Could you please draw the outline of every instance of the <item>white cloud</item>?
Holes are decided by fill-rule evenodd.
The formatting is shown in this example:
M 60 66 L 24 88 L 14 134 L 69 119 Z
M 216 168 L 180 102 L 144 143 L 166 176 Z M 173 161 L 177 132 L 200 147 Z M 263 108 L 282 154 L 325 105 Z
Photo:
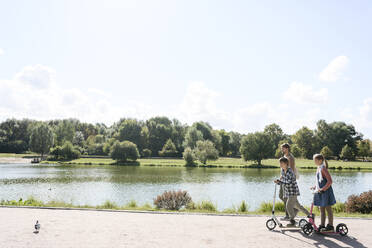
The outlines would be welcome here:
M 4 54 L 4 50 L 0 48 L 0 56 Z
M 313 89 L 311 85 L 307 85 L 300 82 L 293 82 L 290 86 L 283 94 L 283 98 L 287 101 L 291 101 L 302 104 L 320 103 L 324 103 L 328 101 L 328 90 L 325 88 L 317 89 Z
M 321 81 L 330 82 L 334 82 L 342 78 L 344 70 L 346 69 L 349 63 L 349 60 L 347 56 L 339 56 L 335 58 L 327 65 L 327 67 L 319 74 L 319 78 Z
M 67 89 L 62 87 L 56 82 L 55 70 L 49 67 L 41 65 L 25 66 L 12 80 L 0 80 L 0 120 L 13 117 L 18 118 L 28 118 L 44 120 L 59 118 L 75 118 L 92 123 L 99 122 L 110 124 L 126 116 L 134 116 L 138 118 L 148 118 L 150 114 L 154 112 L 150 107 L 144 108 L 141 104 L 131 103 L 124 107 L 120 107 L 112 104 L 110 94 L 97 89 L 81 90 L 77 88 L 71 88 Z

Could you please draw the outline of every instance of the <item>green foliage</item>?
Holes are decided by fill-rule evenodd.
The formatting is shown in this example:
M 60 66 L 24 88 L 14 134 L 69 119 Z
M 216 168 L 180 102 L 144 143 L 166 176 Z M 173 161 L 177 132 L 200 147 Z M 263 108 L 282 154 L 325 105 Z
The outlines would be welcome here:
M 81 154 L 77 148 L 78 147 L 74 147 L 71 142 L 67 141 L 66 141 L 62 147 L 61 146 L 57 146 L 53 148 L 50 149 L 50 153 L 54 158 L 56 160 L 70 160 L 79 158 Z
M 271 212 L 272 210 L 273 205 L 272 202 L 262 202 L 259 207 L 258 210 L 258 212 L 264 213 L 267 212 Z M 285 212 L 285 207 L 283 202 L 276 202 L 275 205 L 275 211 Z
M 218 152 L 214 145 L 211 141 L 207 140 L 203 141 L 197 141 L 196 146 L 196 147 L 194 150 L 195 156 L 201 163 L 206 164 L 208 160 L 217 160 L 218 158 Z
M 140 149 L 143 148 L 144 144 L 142 136 L 142 129 L 144 125 L 144 123 L 135 119 L 127 119 L 123 121 L 122 121 L 119 128 L 117 135 L 117 139 L 120 141 L 124 141 L 125 140 L 130 141 L 136 144 Z
M 194 151 L 189 147 L 188 147 L 184 150 L 183 155 L 183 157 L 186 162 L 186 166 L 193 166 L 195 165 L 195 161 L 196 159 Z
M 242 135 L 240 133 L 236 132 L 229 132 L 229 151 L 227 155 L 230 156 L 236 156 L 240 155 L 240 151 L 239 151 L 241 144 Z
M 327 146 L 326 146 L 324 147 L 323 147 L 320 153 L 327 159 L 330 159 L 333 155 L 333 153 L 331 149 Z
M 325 120 L 320 120 L 317 124 L 316 136 L 320 142 L 321 146 L 327 146 L 333 151 L 334 155 L 340 156 L 343 147 L 347 144 L 352 149 L 353 154 L 357 154 L 357 146 L 356 144 L 358 140 L 361 140 L 362 135 L 356 132 L 354 125 L 348 125 L 343 122 L 333 122 L 328 124 Z
M 166 143 L 164 145 L 161 151 L 159 151 L 159 156 L 164 157 L 176 157 L 177 155 L 177 150 L 175 145 L 172 141 L 171 139 L 168 139 Z
M 105 209 L 117 209 L 118 207 L 119 206 L 115 203 L 108 200 L 106 201 L 101 205 L 96 208 Z
M 353 151 L 351 147 L 348 147 L 350 146 L 346 144 L 342 149 L 340 155 L 341 158 L 345 160 L 353 160 L 355 157 L 353 153 Z
M 54 140 L 52 129 L 47 125 L 43 123 L 41 123 L 34 127 L 32 131 L 30 139 L 30 147 L 31 151 L 42 154 L 40 155 L 42 156 L 48 153 L 50 148 L 53 146 Z
M 279 125 L 278 125 L 274 123 L 273 124 L 267 125 L 264 129 L 264 133 L 265 133 L 270 136 L 271 140 L 274 145 L 271 155 L 271 157 L 277 154 L 276 153 L 275 147 L 277 147 L 278 146 L 280 141 L 283 139 L 284 135 L 283 131 L 282 130 Z
M 169 138 L 171 138 L 173 130 L 172 123 L 167 117 L 153 117 L 146 121 L 146 125 L 148 130 L 148 147 L 152 152 L 152 154 L 158 154 L 158 151 L 162 150 L 163 145 L 164 145 Z
M 251 133 L 242 138 L 240 151 L 242 155 L 244 160 L 246 161 L 250 160 L 257 161 L 258 165 L 261 165 L 261 160 L 270 157 L 274 148 L 274 145 L 271 138 L 268 134 L 261 132 L 257 132 L 255 133 Z
M 358 155 L 362 157 L 367 157 L 371 156 L 371 148 L 369 140 L 361 140 L 363 141 L 359 141 L 357 146 L 358 150 Z
M 186 207 L 189 210 L 197 210 L 201 211 L 216 212 L 217 210 L 217 206 L 210 201 L 209 200 L 205 200 L 197 203 L 191 201 Z
M 127 203 L 126 207 L 130 208 L 134 208 L 138 207 L 137 202 L 135 200 L 131 200 L 131 201 Z
M 204 140 L 202 132 L 195 127 L 191 127 L 187 130 L 184 143 L 184 147 L 189 147 L 192 149 L 196 147 L 196 145 L 197 141 Z
M 129 141 L 124 141 L 122 142 L 116 141 L 111 148 L 111 150 L 110 155 L 112 159 L 117 161 L 118 162 L 125 162 L 128 160 L 136 161 L 139 157 L 139 153 L 136 145 L 133 143 Z
M 248 212 L 248 204 L 243 200 L 240 205 L 238 209 L 238 213 L 239 212 L 243 213 Z
M 314 153 L 315 153 L 316 139 L 313 131 L 306 127 L 303 127 L 297 131 L 292 137 L 293 142 L 298 145 L 298 146 L 301 151 L 302 156 L 306 158 L 311 159 Z
M 291 148 L 291 154 L 292 152 L 293 156 L 298 158 L 302 156 L 302 154 L 301 150 L 298 146 L 297 144 L 292 144 L 290 150 Z
M 341 202 L 335 202 L 337 203 L 333 205 L 332 208 L 334 213 L 345 213 L 346 211 L 346 204 Z
M 151 151 L 150 149 L 143 149 L 142 153 L 142 157 L 146 158 L 151 157 L 152 152 Z
M 61 145 L 68 141 L 72 143 L 75 133 L 75 128 L 72 122 L 68 120 L 62 120 L 57 126 L 55 130 L 57 145 Z
M 231 149 L 230 148 L 230 135 L 224 130 L 219 130 L 218 133 L 220 135 L 221 139 L 221 155 L 223 156 L 227 156 Z

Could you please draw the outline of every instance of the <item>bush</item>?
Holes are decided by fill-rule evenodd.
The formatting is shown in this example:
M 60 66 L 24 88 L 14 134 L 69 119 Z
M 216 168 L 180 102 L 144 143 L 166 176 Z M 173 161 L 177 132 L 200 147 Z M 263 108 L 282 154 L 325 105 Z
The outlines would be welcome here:
M 368 214 L 372 213 L 372 190 L 369 191 L 365 192 L 364 192 L 359 195 L 353 195 L 349 196 L 347 201 L 346 204 L 346 208 L 347 212 L 356 213 Z
M 240 205 L 238 209 L 238 212 L 243 212 L 243 213 L 248 211 L 248 207 L 247 203 L 243 200 Z
M 128 203 L 126 206 L 126 207 L 131 208 L 136 208 L 138 206 L 136 201 L 134 200 L 132 200 L 129 202 Z
M 149 158 L 147 157 L 151 157 L 152 153 L 152 151 L 151 150 L 146 148 L 147 149 L 143 149 L 142 153 L 142 157 Z
M 271 212 L 272 210 L 273 205 L 272 202 L 263 202 L 262 204 L 261 202 L 260 208 L 259 206 L 258 212 Z M 285 211 L 285 207 L 283 202 L 276 202 L 275 205 L 275 211 L 285 212 L 283 211 Z
M 210 201 L 202 201 L 201 203 L 197 204 L 196 208 L 199 210 L 209 211 L 213 212 L 217 210 L 217 208 L 215 204 L 214 204 Z
M 159 156 L 164 157 L 176 157 L 178 153 L 175 145 L 172 141 L 171 139 L 168 139 L 166 143 L 164 145 L 161 151 L 159 151 Z
M 186 162 L 186 166 L 194 166 L 195 164 L 195 160 L 196 160 L 194 152 L 190 147 L 188 147 L 184 150 L 183 155 L 183 157 Z
M 347 145 L 345 145 L 342 149 L 341 154 L 340 152 L 340 157 L 345 160 L 345 159 L 349 160 L 353 160 L 354 158 L 354 156 L 353 151 L 351 147 Z
M 111 203 L 108 199 L 105 203 L 99 206 L 98 207 L 98 208 L 105 209 L 117 209 L 118 207 L 118 205 L 116 203 L 112 202 Z
M 196 143 L 196 147 L 194 150 L 195 155 L 196 157 L 201 163 L 206 164 L 208 160 L 217 160 L 218 158 L 218 150 L 217 150 L 212 142 L 208 140 L 204 141 L 197 141 Z
M 327 146 L 326 146 L 322 148 L 320 153 L 327 159 L 330 159 L 333 155 L 333 153 L 331 149 Z
M 338 202 L 332 206 L 333 212 L 336 213 L 342 213 L 346 212 L 346 204 L 341 202 Z
M 111 150 L 110 155 L 112 159 L 117 161 L 118 162 L 125 162 L 128 160 L 136 161 L 139 157 L 139 153 L 136 144 L 133 143 L 129 141 L 124 141 L 122 142 L 116 141 L 111 148 Z
M 180 208 L 184 207 L 189 204 L 192 200 L 190 196 L 187 191 L 183 191 L 179 190 L 180 191 L 165 191 L 162 195 L 158 195 L 156 199 L 154 199 L 154 205 L 159 209 L 175 210 L 179 210 Z
M 78 148 L 73 146 L 70 141 L 66 141 L 62 147 L 61 146 L 57 146 L 50 149 L 50 155 L 52 155 L 54 160 L 70 160 L 79 158 L 81 154 Z

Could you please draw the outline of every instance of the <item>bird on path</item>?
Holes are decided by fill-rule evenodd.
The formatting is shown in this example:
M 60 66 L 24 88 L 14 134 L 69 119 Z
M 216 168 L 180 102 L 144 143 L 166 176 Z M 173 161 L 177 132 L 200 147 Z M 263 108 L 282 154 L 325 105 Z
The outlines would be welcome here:
M 37 220 L 35 225 L 35 229 L 34 233 L 38 233 L 41 227 L 38 220 Z

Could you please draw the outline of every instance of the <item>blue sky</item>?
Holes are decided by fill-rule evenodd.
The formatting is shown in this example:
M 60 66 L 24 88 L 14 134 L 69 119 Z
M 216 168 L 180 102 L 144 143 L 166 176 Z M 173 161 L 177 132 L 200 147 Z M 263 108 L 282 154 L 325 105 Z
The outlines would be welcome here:
M 72 117 L 91 122 L 103 122 L 109 124 L 123 117 L 147 118 L 156 115 L 175 117 L 190 124 L 194 121 L 203 120 L 210 122 L 214 127 L 243 132 L 262 130 L 265 125 L 274 122 L 279 123 L 288 134 L 303 126 L 314 128 L 317 120 L 340 121 L 351 123 L 368 138 L 372 138 L 372 108 L 371 43 L 372 3 L 368 1 L 189 1 L 94 1 L 2 1 L 0 11 L 0 120 L 13 117 L 43 119 Z

